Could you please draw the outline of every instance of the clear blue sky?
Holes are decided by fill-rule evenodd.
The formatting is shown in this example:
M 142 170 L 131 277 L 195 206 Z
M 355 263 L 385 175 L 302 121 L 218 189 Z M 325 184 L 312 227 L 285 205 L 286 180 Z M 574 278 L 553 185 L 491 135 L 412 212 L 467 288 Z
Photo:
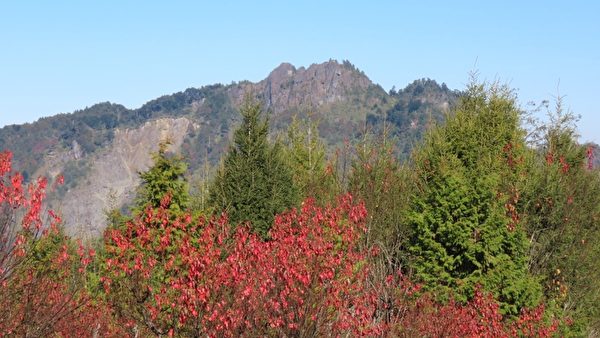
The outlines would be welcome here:
M 400 89 L 417 78 L 428 77 L 447 84 L 452 89 L 463 89 L 471 69 L 478 68 L 482 79 L 499 79 L 517 89 L 521 103 L 553 98 L 559 89 L 571 110 L 583 116 L 579 124 L 583 140 L 600 141 L 600 109 L 597 101 L 600 94 L 600 1 L 438 1 L 346 1 L 160 1 L 4 1 L 0 4 L 0 126 L 33 121 L 40 117 L 83 108 L 102 101 L 112 101 L 134 109 L 152 98 L 193 87 L 242 80 L 259 81 L 283 61 L 303 67 L 330 59 L 349 60 L 387 90 L 394 85 Z

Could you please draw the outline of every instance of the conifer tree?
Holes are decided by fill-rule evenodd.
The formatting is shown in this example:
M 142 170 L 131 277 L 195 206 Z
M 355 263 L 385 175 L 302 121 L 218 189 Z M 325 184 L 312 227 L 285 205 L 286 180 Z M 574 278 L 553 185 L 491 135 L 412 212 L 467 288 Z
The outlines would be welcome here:
M 309 118 L 303 120 L 294 117 L 287 130 L 287 134 L 284 139 L 284 157 L 292 172 L 293 181 L 302 197 L 310 197 L 322 202 L 330 202 L 339 194 L 338 183 L 332 170 L 327 170 L 328 166 L 325 154 L 325 147 L 319 136 L 318 124 Z
M 406 212 L 410 199 L 413 179 L 409 170 L 401 165 L 395 154 L 393 146 L 394 140 L 389 138 L 388 130 L 385 125 L 382 132 L 379 136 L 367 130 L 362 140 L 355 148 L 356 155 L 352 163 L 352 170 L 349 177 L 348 190 L 357 198 L 363 200 L 368 212 L 366 225 L 368 230 L 365 237 L 365 243 L 369 246 L 373 244 L 377 245 L 383 252 L 386 262 L 391 263 L 390 268 L 394 269 L 406 262 L 406 246 L 410 233 L 406 220 Z
M 181 212 L 187 209 L 189 202 L 188 184 L 184 177 L 187 168 L 186 164 L 180 156 L 168 156 L 167 152 L 167 148 L 170 143 L 168 140 L 160 143 L 158 152 L 152 155 L 153 159 L 153 166 L 145 172 L 139 173 L 142 182 L 135 201 L 134 212 L 139 212 L 148 206 L 155 208 L 159 207 L 162 200 L 168 193 L 170 200 L 169 210 L 176 212 Z
M 291 171 L 283 159 L 279 143 L 271 144 L 268 139 L 268 120 L 262 117 L 262 108 L 260 103 L 254 102 L 247 98 L 241 109 L 242 125 L 235 131 L 234 139 L 210 190 L 209 203 L 217 210 L 222 210 L 227 212 L 232 224 L 238 224 L 242 222 L 250 222 L 252 229 L 256 232 L 266 237 L 274 219 L 274 215 L 283 211 L 296 203 L 298 198 L 297 188 L 293 184 Z
M 529 275 L 527 268 L 528 244 L 524 230 L 515 211 L 519 196 L 515 183 L 523 172 L 520 162 L 524 148 L 524 131 L 519 127 L 520 115 L 513 94 L 506 88 L 495 85 L 490 88 L 477 84 L 472 84 L 453 116 L 449 116 L 445 125 L 434 130 L 428 135 L 424 145 L 415 154 L 414 160 L 419 180 L 420 190 L 415 197 L 409 220 L 414 232 L 411 242 L 410 252 L 415 256 L 412 266 L 418 278 L 429 288 L 444 294 L 451 290 L 455 291 L 454 296 L 464 300 L 472 296 L 475 285 L 481 285 L 500 301 L 503 313 L 515 315 L 524 307 L 536 305 L 541 293 L 539 283 Z
M 99 254 L 101 262 L 99 272 L 100 280 L 110 281 L 110 292 L 106 293 L 106 297 L 121 317 L 134 320 L 147 326 L 156 334 L 163 334 L 152 319 L 146 305 L 154 300 L 149 298 L 149 289 L 164 287 L 174 276 L 167 267 L 180 249 L 177 240 L 186 235 L 185 230 L 175 225 L 188 209 L 189 201 L 188 184 L 184 176 L 188 166 L 179 155 L 170 156 L 166 150 L 170 142 L 166 140 L 160 143 L 158 152 L 152 154 L 153 164 L 147 171 L 138 173 L 142 181 L 132 207 L 130 216 L 123 215 L 117 210 L 113 210 L 108 213 L 108 226 L 104 234 L 104 245 Z M 114 274 L 112 262 L 121 258 L 132 266 L 146 265 L 150 262 L 157 267 L 152 274 L 143 274 L 129 268 L 127 273 Z M 132 238 L 140 240 L 147 246 L 136 256 L 132 255 L 133 249 L 122 247 L 123 241 Z M 149 260 L 140 263 L 141 257 Z M 148 227 L 153 228 L 149 232 Z
M 555 112 L 548 110 L 549 122 L 534 128 L 532 143 L 536 146 L 530 157 L 526 180 L 522 182 L 522 202 L 520 206 L 523 221 L 532 244 L 530 248 L 530 271 L 535 275 L 541 277 L 547 299 L 554 302 L 574 320 L 571 330 L 575 336 L 588 336 L 600 331 L 600 266 L 598 263 L 600 255 L 600 171 L 591 166 L 591 154 L 586 147 L 577 143 L 576 116 L 563 110 L 560 97 L 557 101 Z

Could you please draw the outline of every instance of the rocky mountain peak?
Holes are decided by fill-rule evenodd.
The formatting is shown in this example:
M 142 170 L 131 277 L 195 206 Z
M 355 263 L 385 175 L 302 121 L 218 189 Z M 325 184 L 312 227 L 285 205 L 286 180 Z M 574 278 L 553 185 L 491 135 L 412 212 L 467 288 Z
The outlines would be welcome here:
M 283 63 L 273 70 L 266 79 L 256 84 L 255 92 L 264 93 L 265 103 L 273 112 L 280 112 L 291 106 L 312 108 L 345 100 L 349 92 L 366 89 L 373 84 L 369 78 L 347 61 L 340 63 L 334 59 L 323 63 L 310 65 L 307 69 L 303 67 L 297 68 L 289 63 Z
M 285 62 L 283 63 L 282 63 L 277 67 L 269 74 L 267 78 L 270 79 L 278 79 L 293 76 L 296 71 L 296 69 L 292 64 Z

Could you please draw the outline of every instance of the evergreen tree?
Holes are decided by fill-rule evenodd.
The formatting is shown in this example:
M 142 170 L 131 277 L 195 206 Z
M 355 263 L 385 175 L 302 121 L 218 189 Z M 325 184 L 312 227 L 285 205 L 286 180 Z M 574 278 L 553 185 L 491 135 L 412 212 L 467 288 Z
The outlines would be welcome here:
M 122 228 L 136 216 L 143 215 L 146 208 L 149 207 L 156 209 L 160 207 L 163 200 L 166 196 L 169 196 L 168 205 L 164 206 L 175 216 L 179 215 L 188 209 L 190 196 L 189 197 L 188 184 L 184 176 L 187 169 L 187 165 L 179 155 L 171 156 L 167 153 L 167 148 L 170 143 L 169 139 L 164 141 L 160 142 L 158 152 L 152 154 L 153 164 L 147 171 L 138 173 L 142 181 L 138 189 L 133 204 L 129 209 L 130 213 L 124 213 L 120 210 L 116 208 L 106 211 L 108 229 L 117 228 Z
M 154 163 L 152 167 L 145 172 L 139 174 L 142 182 L 135 201 L 134 213 L 144 211 L 142 210 L 148 206 L 155 208 L 159 207 L 162 200 L 168 194 L 170 198 L 169 210 L 176 212 L 180 212 L 184 211 L 188 208 L 189 198 L 188 185 L 184 177 L 187 166 L 180 156 L 168 156 L 167 152 L 167 148 L 170 143 L 168 140 L 160 143 L 158 152 L 152 155 Z
M 554 302 L 574 320 L 571 330 L 575 336 L 586 336 L 600 331 L 600 268 L 599 260 L 600 254 L 600 172 L 590 166 L 591 155 L 585 147 L 577 143 L 575 118 L 572 114 L 563 112 L 559 98 L 555 112 L 548 111 L 549 123 L 535 128 L 533 143 L 536 147 L 530 158 L 527 177 L 522 184 L 522 202 L 519 206 L 523 221 L 532 244 L 530 248 L 530 270 L 533 274 L 541 277 L 545 295 L 550 302 Z
M 100 261 L 99 272 L 100 280 L 110 280 L 110 292 L 105 294 L 107 300 L 111 303 L 118 315 L 124 318 L 131 318 L 150 327 L 156 334 L 160 333 L 150 318 L 146 303 L 156 301 L 149 298 L 150 293 L 148 289 L 165 287 L 174 276 L 168 269 L 168 265 L 181 263 L 172 261 L 181 248 L 178 241 L 187 234 L 182 221 L 189 206 L 188 184 L 184 177 L 187 167 L 181 156 L 170 156 L 167 152 L 169 141 L 160 142 L 158 152 L 153 154 L 153 165 L 146 171 L 139 174 L 142 181 L 131 210 L 132 216 L 123 215 L 117 210 L 112 210 L 107 214 L 109 224 L 104 234 L 104 245 L 99 253 Z M 141 273 L 134 268 L 115 275 L 111 263 L 121 258 L 132 267 L 155 266 L 153 273 Z M 134 256 L 134 249 L 121 246 L 126 240 L 136 243 L 138 251 Z
M 262 109 L 260 104 L 247 99 L 241 108 L 242 122 L 241 126 L 235 131 L 233 143 L 228 152 L 210 190 L 209 204 L 214 206 L 216 210 L 222 210 L 227 212 L 232 224 L 249 221 L 254 231 L 266 237 L 274 219 L 274 215 L 295 204 L 298 198 L 297 188 L 293 184 L 291 171 L 283 159 L 280 143 L 270 144 L 268 138 L 268 120 L 262 117 Z
M 287 130 L 287 134 L 284 140 L 284 157 L 291 170 L 294 184 L 298 189 L 302 197 L 309 197 L 314 198 L 321 202 L 331 202 L 339 194 L 338 183 L 335 176 L 331 170 L 327 170 L 328 165 L 326 160 L 325 151 L 325 147 L 320 138 L 317 123 L 309 119 L 303 120 L 294 117 Z
M 382 250 L 386 262 L 393 271 L 406 262 L 406 245 L 411 233 L 406 221 L 406 212 L 410 204 L 411 190 L 413 179 L 411 171 L 401 165 L 393 149 L 394 140 L 388 138 L 388 130 L 385 125 L 382 132 L 378 137 L 367 131 L 362 140 L 355 148 L 356 156 L 352 163 L 352 170 L 349 177 L 349 191 L 357 198 L 364 202 L 368 212 L 367 221 L 367 232 L 365 238 L 365 242 L 367 246 L 375 244 Z
M 420 186 L 409 217 L 414 233 L 411 242 L 410 252 L 415 256 L 412 266 L 418 278 L 428 287 L 444 294 L 451 290 L 457 291 L 454 296 L 464 300 L 471 296 L 476 285 L 480 284 L 500 301 L 503 313 L 515 315 L 524 307 L 534 305 L 539 301 L 540 285 L 527 272 L 527 254 L 528 244 L 524 230 L 515 211 L 515 206 L 519 197 L 516 183 L 523 173 L 520 162 L 524 148 L 524 132 L 520 127 L 520 113 L 515 103 L 515 98 L 507 88 L 494 85 L 488 89 L 483 85 L 472 84 L 453 116 L 448 117 L 447 124 L 434 130 L 428 135 L 425 143 L 415 154 L 414 159 Z

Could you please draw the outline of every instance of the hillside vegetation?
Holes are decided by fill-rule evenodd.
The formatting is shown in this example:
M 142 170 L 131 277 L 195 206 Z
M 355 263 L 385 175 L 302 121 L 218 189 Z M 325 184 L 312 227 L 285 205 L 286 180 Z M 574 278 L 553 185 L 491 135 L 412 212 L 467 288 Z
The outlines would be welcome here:
M 254 336 L 503 337 L 597 336 L 600 332 L 600 173 L 595 165 L 595 147 L 577 143 L 575 119 L 558 105 L 548 122 L 526 131 L 514 91 L 503 85 L 472 82 L 454 103 L 444 103 L 445 95 L 459 95 L 429 80 L 419 80 L 399 92 L 381 93 L 367 81 L 362 103 L 349 112 L 344 124 L 362 126 L 364 131 L 343 139 L 322 137 L 322 124 L 342 117 L 306 115 L 287 118 L 278 102 L 308 102 L 298 96 L 272 92 L 274 86 L 302 84 L 271 80 L 260 84 L 272 89 L 266 97 L 225 95 L 232 88 L 250 83 L 210 87 L 224 94 L 221 109 L 231 109 L 215 132 L 222 136 L 221 161 L 192 162 L 210 152 L 200 140 L 203 124 L 191 118 L 216 98 L 195 101 L 187 99 L 208 89 L 192 90 L 154 101 L 135 111 L 107 104 L 102 107 L 122 109 L 122 123 L 129 123 L 130 130 L 87 127 L 107 137 L 90 150 L 78 132 L 63 142 L 75 142 L 83 148 L 70 154 L 75 158 L 92 158 L 105 144 L 126 134 L 131 144 L 146 132 L 161 136 L 147 166 L 138 176 L 139 187 L 127 206 L 116 205 L 106 210 L 103 236 L 78 238 L 67 235 L 60 213 L 43 208 L 47 192 L 60 199 L 70 177 L 25 178 L 13 164 L 32 155 L 13 155 L 11 151 L 0 152 L 0 304 L 0 336 L 133 336 L 221 337 Z M 316 69 L 298 69 L 283 64 L 274 78 L 300 73 L 298 79 L 310 78 Z M 376 101 L 377 107 L 356 122 L 358 108 Z M 173 123 L 194 136 L 172 138 Z M 353 102 L 332 98 L 329 107 L 350 107 Z M 135 119 L 144 111 L 158 120 L 142 122 Z M 357 76 L 363 76 L 349 64 L 337 65 Z M 83 123 L 84 111 L 73 114 L 70 120 Z M 65 115 L 37 122 L 67 121 Z M 269 133 L 271 123 L 286 131 Z M 3 133 L 17 133 L 18 127 L 6 127 Z M 345 77 L 335 71 L 326 76 Z M 20 128 L 38 128 L 38 123 Z M 90 203 L 91 195 L 79 203 Z

